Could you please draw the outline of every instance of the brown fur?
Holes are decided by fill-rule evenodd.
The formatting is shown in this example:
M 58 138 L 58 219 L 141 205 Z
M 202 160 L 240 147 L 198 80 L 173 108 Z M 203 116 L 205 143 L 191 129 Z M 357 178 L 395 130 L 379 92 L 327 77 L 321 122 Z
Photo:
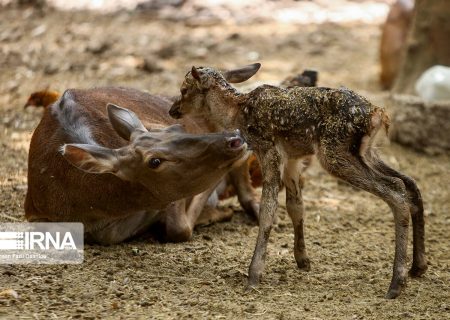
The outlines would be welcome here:
M 201 135 L 186 134 L 177 126 L 167 127 L 175 123 L 160 106 L 168 103 L 164 99 L 131 89 L 119 88 L 97 88 L 88 90 L 69 90 L 54 104 L 46 108 L 43 116 L 31 139 L 28 172 L 28 189 L 25 202 L 25 216 L 30 221 L 79 221 L 84 223 L 85 230 L 92 240 L 106 244 L 119 242 L 141 232 L 158 219 L 169 223 L 165 223 L 168 239 L 174 241 L 188 240 L 191 236 L 194 225 L 214 187 L 235 161 L 245 154 L 245 144 L 241 149 L 230 147 L 230 139 L 238 139 L 236 133 Z M 125 106 L 135 113 L 142 123 L 134 118 L 136 128 L 129 132 L 130 142 L 125 140 L 126 130 L 116 131 L 111 124 L 118 123 L 114 115 L 120 109 L 112 108 L 114 118 L 109 115 L 105 106 L 109 103 Z M 148 160 L 154 157 L 166 159 L 161 166 L 154 170 L 148 167 Z M 158 129 L 148 133 L 142 124 L 148 129 Z M 189 204 L 184 198 L 193 196 Z M 90 131 L 78 129 L 86 126 Z

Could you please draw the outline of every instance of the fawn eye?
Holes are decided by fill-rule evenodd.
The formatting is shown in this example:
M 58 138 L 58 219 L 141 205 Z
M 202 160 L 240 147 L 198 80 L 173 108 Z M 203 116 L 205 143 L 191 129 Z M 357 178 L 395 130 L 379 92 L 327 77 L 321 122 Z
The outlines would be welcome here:
M 158 168 L 161 164 L 162 163 L 162 159 L 158 158 L 151 158 L 149 161 L 149 167 L 153 169 L 154 169 Z
M 183 88 L 180 90 L 182 95 L 185 95 L 187 92 L 188 91 L 187 88 Z

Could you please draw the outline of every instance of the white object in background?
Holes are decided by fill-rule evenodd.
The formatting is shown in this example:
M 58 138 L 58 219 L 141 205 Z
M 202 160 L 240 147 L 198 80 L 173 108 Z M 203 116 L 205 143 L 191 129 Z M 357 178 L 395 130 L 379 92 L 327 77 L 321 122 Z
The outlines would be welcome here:
M 417 81 L 415 85 L 415 90 L 424 101 L 429 102 L 433 102 L 441 100 L 450 100 L 450 67 L 446 67 L 441 65 L 435 65 L 424 72 Z

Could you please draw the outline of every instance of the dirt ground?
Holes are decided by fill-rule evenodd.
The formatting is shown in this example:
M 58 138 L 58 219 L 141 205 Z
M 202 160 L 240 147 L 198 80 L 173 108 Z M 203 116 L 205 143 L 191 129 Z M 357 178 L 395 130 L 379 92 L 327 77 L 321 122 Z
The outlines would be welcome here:
M 373 196 L 339 183 L 314 164 L 306 174 L 305 198 L 306 216 L 306 242 L 313 268 L 307 273 L 298 271 L 293 256 L 293 232 L 281 193 L 278 223 L 271 235 L 265 275 L 258 289 L 245 292 L 246 276 L 258 230 L 257 225 L 241 211 L 235 199 L 222 203 L 235 209 L 233 220 L 197 229 L 191 242 L 176 244 L 159 243 L 153 240 L 127 243 L 111 247 L 85 246 L 85 262 L 81 265 L 31 266 L 16 265 L 0 267 L 0 291 L 11 288 L 18 292 L 19 298 L 0 298 L 0 319 L 42 319 L 65 318 L 98 319 L 178 319 L 182 318 L 269 319 L 450 319 L 450 194 L 450 155 L 426 156 L 381 139 L 379 149 L 389 163 L 416 180 L 422 192 L 426 216 L 426 241 L 429 269 L 423 278 L 409 280 L 407 288 L 398 299 L 390 301 L 383 299 L 391 278 L 394 244 L 393 218 L 387 205 Z M 43 111 L 31 108 L 24 110 L 23 105 L 31 92 L 49 87 L 61 91 L 67 88 L 112 85 L 130 86 L 155 93 L 176 94 L 183 76 L 192 65 L 213 65 L 224 68 L 260 61 L 264 65 L 254 79 L 259 82 L 277 82 L 308 67 L 320 70 L 319 84 L 325 86 L 346 86 L 366 94 L 377 101 L 382 101 L 383 94 L 377 85 L 378 67 L 377 53 L 380 30 L 377 23 L 360 23 L 285 24 L 275 21 L 194 21 L 159 19 L 155 15 L 124 11 L 105 15 L 89 11 L 67 12 L 51 10 L 23 10 L 0 8 L 0 222 L 23 221 L 23 202 L 27 187 L 27 151 L 31 135 Z

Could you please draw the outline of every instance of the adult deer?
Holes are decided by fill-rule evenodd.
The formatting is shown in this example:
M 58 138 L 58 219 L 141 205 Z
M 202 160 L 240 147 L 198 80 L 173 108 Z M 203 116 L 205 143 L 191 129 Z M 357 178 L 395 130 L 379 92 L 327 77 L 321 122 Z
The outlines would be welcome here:
M 184 241 L 190 238 L 196 221 L 213 188 L 230 169 L 236 161 L 244 161 L 247 153 L 247 145 L 238 133 L 189 134 L 179 125 L 168 126 L 174 122 L 163 109 L 156 107 L 163 99 L 136 90 L 120 88 L 97 88 L 89 90 L 67 90 L 58 101 L 46 108 L 42 119 L 34 133 L 30 145 L 28 175 L 28 190 L 25 202 L 25 214 L 28 221 L 79 221 L 84 223 L 87 239 L 104 244 L 117 243 L 142 232 L 155 222 L 161 220 L 165 223 L 167 239 L 171 241 Z
M 388 119 L 383 109 L 373 105 L 363 97 L 348 89 L 334 89 L 317 87 L 285 89 L 273 86 L 263 85 L 246 94 L 239 92 L 228 83 L 244 82 L 258 71 L 260 64 L 254 64 L 242 68 L 222 72 L 210 67 L 193 68 L 186 75 L 181 88 L 181 95 L 169 112 L 175 119 L 187 114 L 205 117 L 217 130 L 230 129 L 239 129 L 259 159 L 262 168 L 263 184 L 257 243 L 249 270 L 249 286 L 258 285 L 264 268 L 267 244 L 278 204 L 277 197 L 281 179 L 286 187 L 286 204 L 288 213 L 293 223 L 295 236 L 294 255 L 299 268 L 310 270 L 310 261 L 306 252 L 303 231 L 303 210 L 301 168 L 302 160 L 315 154 L 326 171 L 352 185 L 372 193 L 386 202 L 393 211 L 395 223 L 395 254 L 392 280 L 386 298 L 396 298 L 406 284 L 406 263 L 409 214 L 413 223 L 413 259 L 410 276 L 420 276 L 428 269 L 425 256 L 423 206 L 420 193 L 414 181 L 381 161 L 371 144 L 380 128 L 388 129 Z

